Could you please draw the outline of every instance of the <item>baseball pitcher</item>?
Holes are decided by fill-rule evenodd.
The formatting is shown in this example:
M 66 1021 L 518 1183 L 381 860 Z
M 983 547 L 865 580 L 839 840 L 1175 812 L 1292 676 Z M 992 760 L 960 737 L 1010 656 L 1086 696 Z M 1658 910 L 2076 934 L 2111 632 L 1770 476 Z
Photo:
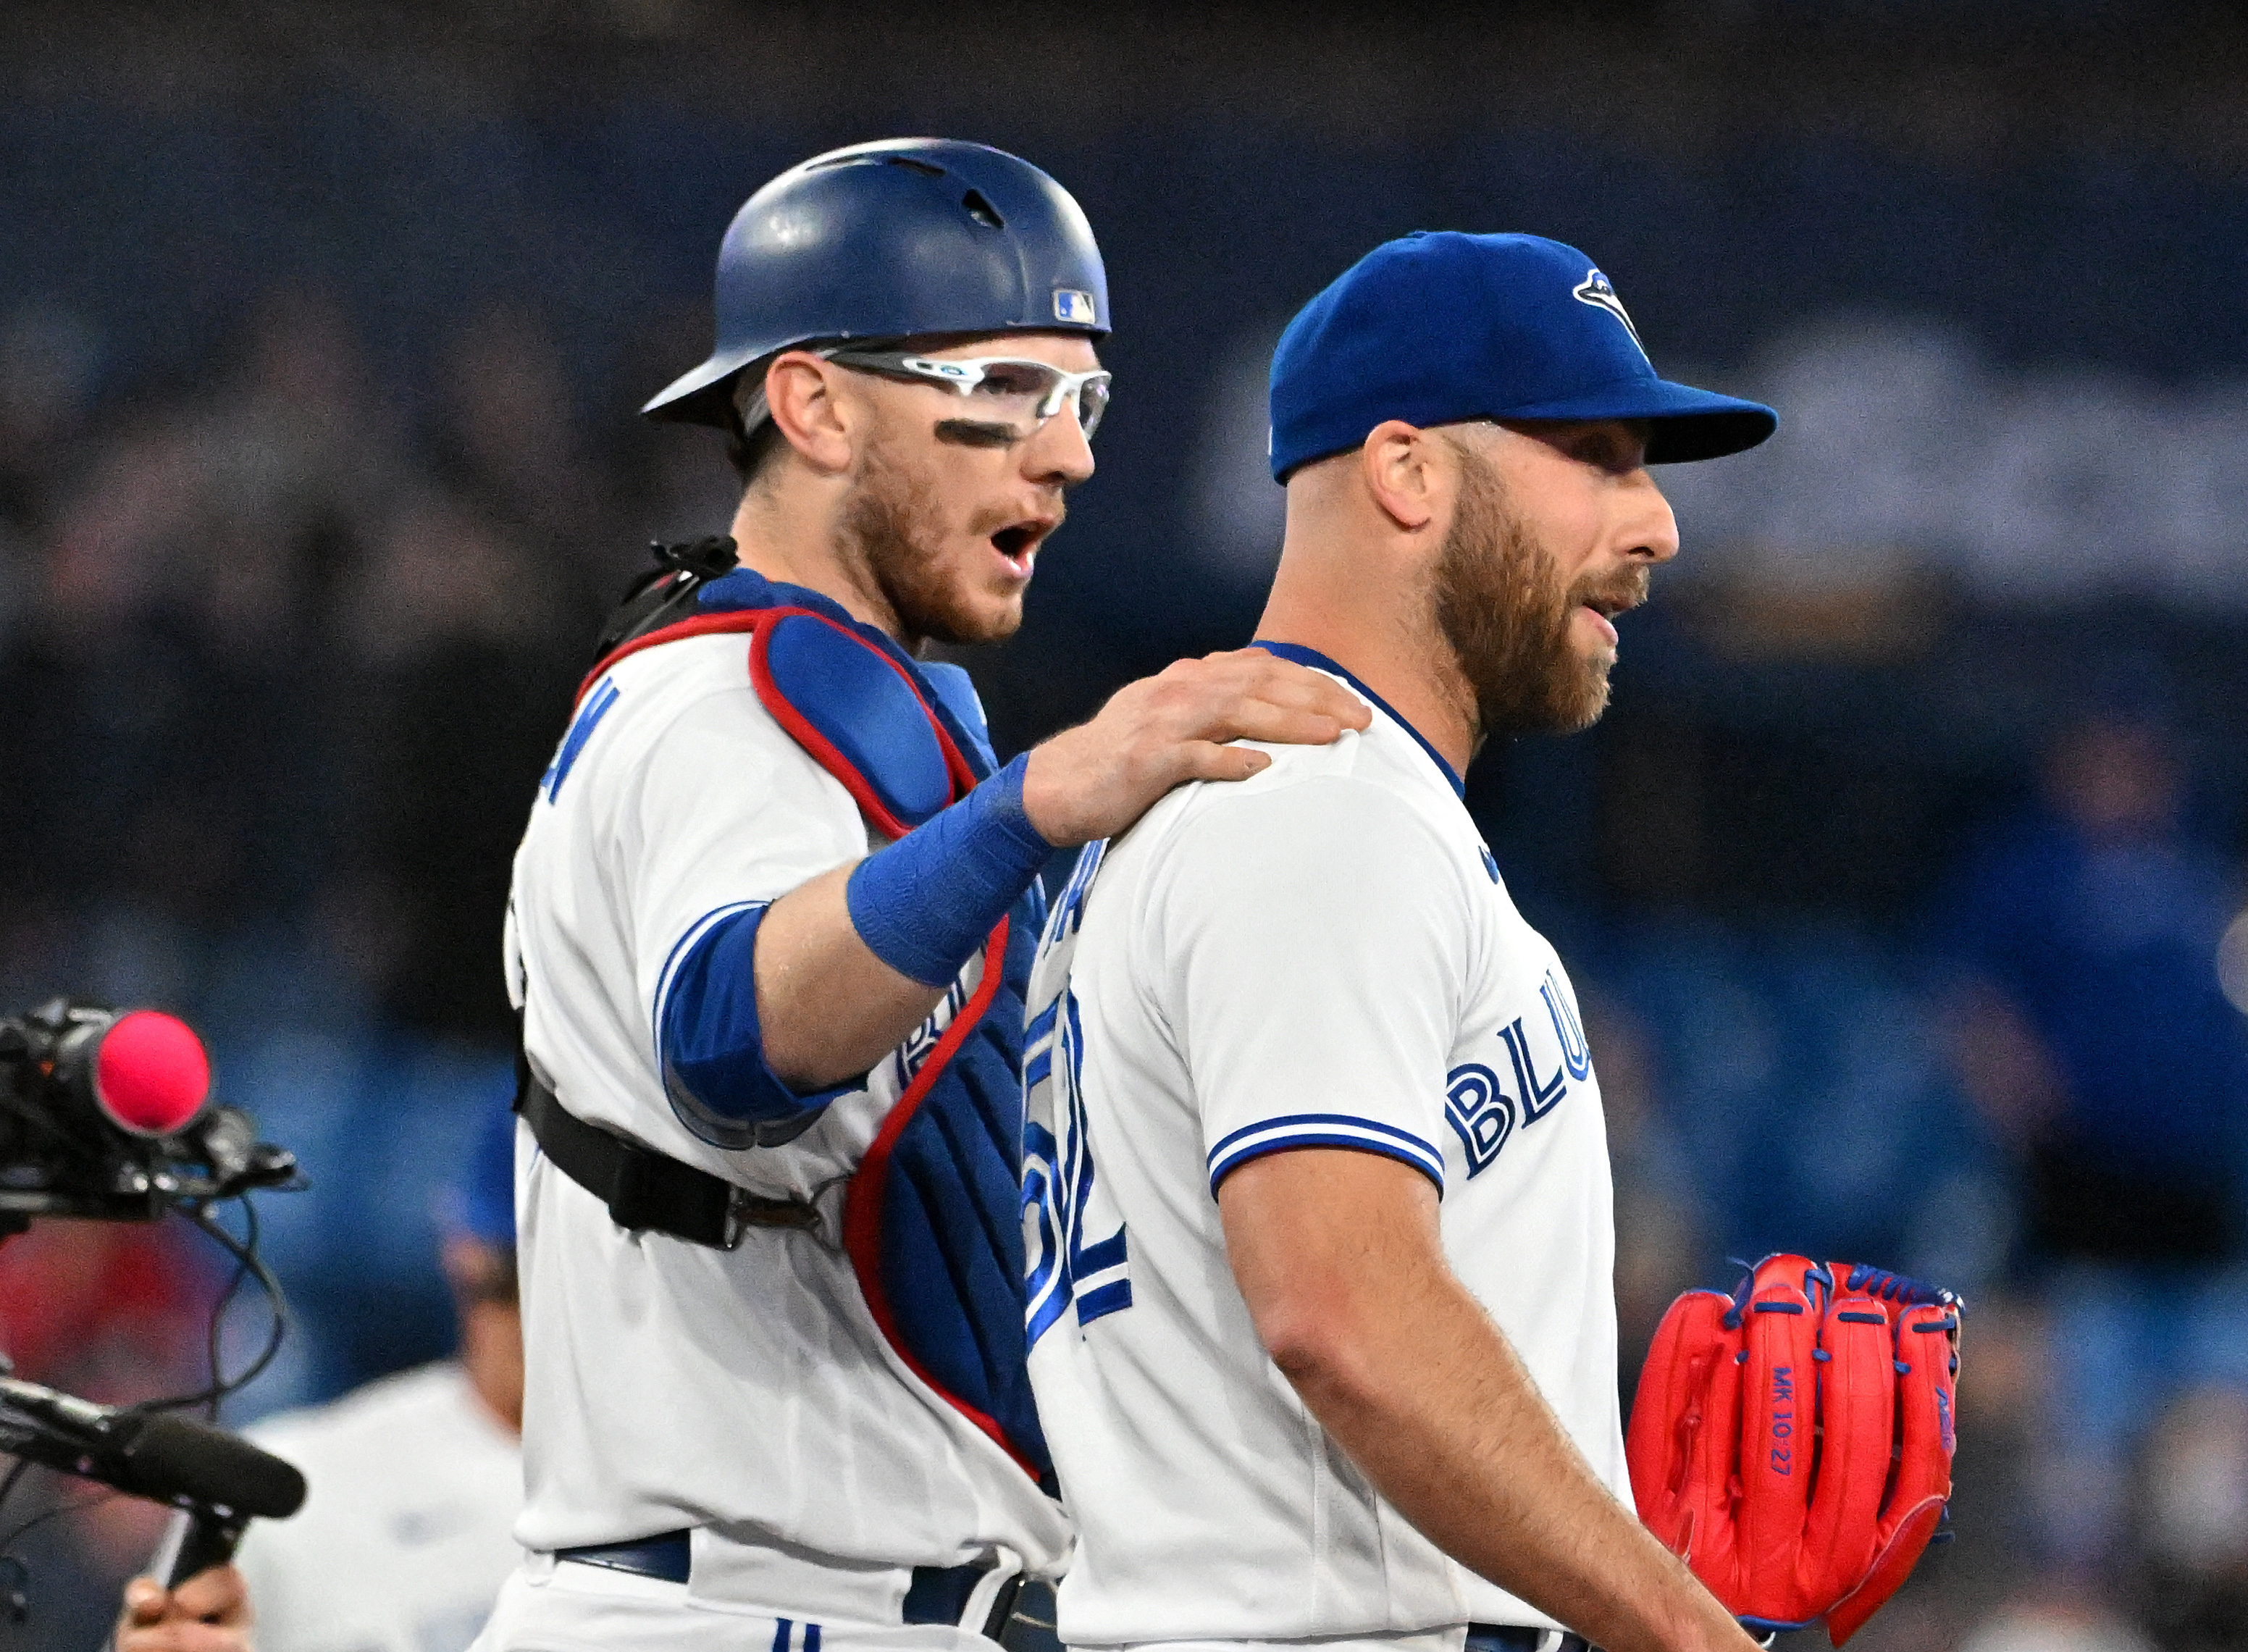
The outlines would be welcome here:
M 1684 1652 L 1750 1646 L 1736 1612 L 1635 1517 L 1617 1394 L 1611 1187 L 1598 1079 L 1567 971 L 1517 908 L 1463 801 L 1463 771 L 1490 737 L 1580 730 L 1604 709 L 1620 616 L 1680 547 L 1674 515 L 1647 467 L 1736 453 L 1772 433 L 1772 410 L 1658 378 L 1610 281 L 1580 251 L 1537 236 L 1421 234 L 1379 247 L 1310 303 L 1284 333 L 1271 367 L 1272 474 L 1287 486 L 1285 546 L 1256 646 L 1347 687 L 1371 719 L 1328 746 L 1274 749 L 1271 765 L 1237 786 L 1183 785 L 1114 841 L 1089 847 L 1049 921 L 1032 982 L 1025 1217 L 1032 1381 L 1080 1543 L 1060 1592 L 1060 1634 L 1072 1646 L 1274 1643 L 1482 1652 Z

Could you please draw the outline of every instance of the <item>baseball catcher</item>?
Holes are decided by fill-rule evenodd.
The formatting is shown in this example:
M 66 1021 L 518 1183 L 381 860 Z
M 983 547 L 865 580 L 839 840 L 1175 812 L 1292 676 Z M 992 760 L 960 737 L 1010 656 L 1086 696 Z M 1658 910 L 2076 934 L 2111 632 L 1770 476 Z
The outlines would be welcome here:
M 853 146 L 795 166 L 751 195 L 720 246 L 713 354 L 656 396 L 646 412 L 724 429 L 744 491 L 728 535 L 673 548 L 613 619 L 525 826 L 507 930 L 511 989 L 524 1013 L 517 1189 L 524 1346 L 523 1565 L 507 1581 L 480 1644 L 488 1652 L 568 1647 L 613 1652 L 978 1652 L 1046 1621 L 1018 1603 L 1067 1559 L 1071 1538 L 1027 1381 L 1018 1205 L 1024 995 L 1045 902 L 1038 876 L 1054 848 L 1121 831 L 1180 779 L 1266 766 L 1234 738 L 1332 740 L 1367 716 L 1338 684 L 1263 654 L 1182 663 L 1008 765 L 1000 763 L 967 673 L 922 649 L 1010 635 L 1108 400 L 1107 277 L 1084 213 L 1054 180 L 1020 158 L 964 141 L 908 138 Z
M 1731 1294 L 1703 1290 L 1683 1293 L 1666 1313 L 1647 1359 L 1627 1435 L 1630 1476 L 1641 1518 L 1747 1627 L 1767 1631 L 1803 1628 L 1824 1617 L 1833 1644 L 1842 1645 L 1903 1582 L 1936 1532 L 1950 1491 L 1961 1301 L 1954 1293 L 1871 1267 L 1783 1254 L 1765 1258 Z

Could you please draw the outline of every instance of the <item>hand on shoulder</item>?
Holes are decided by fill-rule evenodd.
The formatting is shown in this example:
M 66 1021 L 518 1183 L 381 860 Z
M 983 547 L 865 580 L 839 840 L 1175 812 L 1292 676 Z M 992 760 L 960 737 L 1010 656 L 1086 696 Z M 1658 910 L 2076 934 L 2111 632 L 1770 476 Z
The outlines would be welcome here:
M 1024 807 L 1032 825 L 1050 843 L 1064 847 L 1119 834 L 1175 786 L 1196 780 L 1244 780 L 1270 764 L 1268 754 L 1228 744 L 1243 739 L 1291 744 L 1324 744 L 1371 723 L 1368 707 L 1334 678 L 1252 648 L 1180 661 L 1119 690 L 1091 721 L 1054 737 L 1033 751 L 1025 776 Z

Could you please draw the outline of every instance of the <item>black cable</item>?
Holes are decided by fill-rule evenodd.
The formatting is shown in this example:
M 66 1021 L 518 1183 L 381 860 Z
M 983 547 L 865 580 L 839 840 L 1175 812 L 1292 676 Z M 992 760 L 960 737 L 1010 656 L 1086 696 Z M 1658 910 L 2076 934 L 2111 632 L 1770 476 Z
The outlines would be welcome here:
M 32 1465 L 30 1458 L 18 1458 L 3 1477 L 0 1477 L 0 1507 L 4 1505 Z M 0 1544 L 0 1548 L 4 1548 L 5 1544 Z
M 93 1494 L 73 1502 L 63 1500 L 22 1522 L 0 1537 L 0 1554 L 11 1548 L 18 1540 L 39 1526 L 62 1515 L 77 1513 L 113 1499 L 123 1494 L 112 1488 L 103 1488 Z
M 262 1374 L 278 1355 L 293 1320 L 282 1285 L 257 1254 L 258 1224 L 256 1209 L 247 1192 L 237 1196 L 245 1214 L 245 1234 L 240 1240 L 224 1228 L 204 1202 L 181 1204 L 180 1210 L 236 1261 L 236 1272 L 213 1306 L 207 1343 L 212 1380 L 209 1387 L 195 1392 L 142 1402 L 132 1409 L 141 1411 L 174 1410 L 204 1405 L 215 1421 L 220 1401 L 243 1388 Z M 273 1317 L 264 1346 L 246 1369 L 229 1379 L 219 1371 L 220 1341 L 224 1313 L 244 1277 L 255 1278 L 266 1297 Z
M 215 1423 L 218 1418 L 220 1398 L 227 1388 L 222 1371 L 222 1347 L 224 1318 L 249 1272 L 246 1261 L 238 1260 L 226 1285 L 212 1306 L 206 1332 L 206 1356 L 211 1396 L 205 1409 L 208 1419 Z M 250 1256 L 256 1253 L 258 1237 L 257 1211 L 245 1195 L 242 1201 L 246 1227 L 243 1240 L 244 1250 Z
M 249 1277 L 246 1264 L 237 1259 L 229 1279 L 212 1304 L 206 1326 L 206 1356 L 209 1385 L 199 1395 L 144 1403 L 142 1409 L 182 1409 L 202 1402 L 208 1421 L 217 1422 L 220 1396 L 227 1390 L 221 1368 L 223 1332 L 225 1316 L 244 1278 Z M 245 1248 L 254 1251 L 257 1239 L 256 1212 L 245 1198 L 243 1202 L 246 1217 Z
M 258 1254 L 258 1217 L 247 1192 L 237 1196 L 244 1214 L 246 1232 L 239 1244 L 203 1207 L 196 1207 L 190 1217 L 236 1258 L 241 1269 L 255 1278 L 266 1298 L 271 1318 L 265 1346 L 245 1370 L 218 1384 L 220 1390 L 214 1401 L 243 1389 L 269 1368 L 278 1354 L 294 1320 L 283 1286 Z M 216 1357 L 214 1341 L 214 1368 Z
M 246 1191 L 236 1195 L 244 1214 L 244 1234 L 238 1240 L 210 1210 L 211 1201 L 184 1202 L 176 1207 L 235 1260 L 236 1269 L 213 1305 L 207 1331 L 206 1348 L 210 1382 L 198 1392 L 140 1402 L 129 1409 L 146 1413 L 205 1406 L 211 1419 L 216 1421 L 220 1402 L 254 1381 L 276 1359 L 293 1320 L 282 1285 L 257 1253 L 259 1226 L 256 1207 Z M 245 1370 L 229 1379 L 221 1370 L 221 1343 L 225 1313 L 245 1278 L 254 1278 L 266 1295 L 272 1320 L 264 1346 Z M 0 1562 L 13 1560 L 8 1552 L 26 1534 L 56 1517 L 92 1508 L 120 1494 L 106 1488 L 93 1496 L 73 1502 L 63 1500 L 26 1519 L 0 1536 Z M 18 1458 L 0 1479 L 0 1506 L 3 1508 L 33 1464 L 29 1458 Z

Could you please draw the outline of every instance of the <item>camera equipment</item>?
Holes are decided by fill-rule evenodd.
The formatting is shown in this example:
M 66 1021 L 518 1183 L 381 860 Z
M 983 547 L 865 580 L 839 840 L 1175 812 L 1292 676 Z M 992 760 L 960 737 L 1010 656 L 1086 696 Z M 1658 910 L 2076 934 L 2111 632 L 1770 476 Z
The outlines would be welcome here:
M 182 1506 L 210 1505 L 264 1518 L 285 1518 L 296 1512 L 305 1496 L 305 1481 L 296 1468 L 230 1434 L 170 1415 L 104 1406 L 24 1381 L 0 1377 L 0 1449 L 143 1498 Z
M 106 1005 L 57 997 L 24 1014 L 0 1018 L 0 1237 L 24 1230 L 33 1216 L 58 1216 L 124 1221 L 154 1221 L 173 1206 L 234 1196 L 253 1188 L 291 1186 L 298 1182 L 295 1158 L 282 1148 L 256 1142 L 248 1116 L 230 1107 L 206 1107 L 210 1069 L 201 1042 L 184 1023 L 153 1010 L 120 1012 Z
M 246 1195 L 257 1189 L 295 1189 L 305 1185 L 292 1153 L 257 1141 L 253 1121 L 237 1107 L 209 1105 L 209 1062 L 201 1041 L 185 1023 L 161 1012 L 56 997 L 22 1015 L 0 1018 L 0 1241 L 43 1216 L 151 1223 L 175 1209 L 227 1251 L 237 1268 L 213 1311 L 210 1385 L 199 1392 L 119 1409 L 102 1406 L 11 1377 L 0 1356 L 0 1450 L 17 1459 L 0 1482 L 2 1503 L 33 1463 L 187 1511 L 193 1519 L 172 1568 L 172 1583 L 228 1559 L 250 1518 L 287 1518 L 303 1503 L 305 1483 L 293 1466 L 217 1429 L 168 1414 L 186 1407 L 216 1403 L 257 1375 L 278 1353 L 288 1320 L 279 1285 L 257 1254 L 257 1217 Z M 272 1329 L 261 1353 L 239 1374 L 220 1373 L 218 1320 L 245 1277 L 257 1280 L 273 1307 Z M 20 1563 L 0 1553 L 0 1615 L 22 1622 L 26 1612 Z M 212 1213 L 214 1203 L 240 1199 L 245 1232 L 239 1238 Z M 47 1515 L 40 1515 L 0 1537 L 1 1550 Z

